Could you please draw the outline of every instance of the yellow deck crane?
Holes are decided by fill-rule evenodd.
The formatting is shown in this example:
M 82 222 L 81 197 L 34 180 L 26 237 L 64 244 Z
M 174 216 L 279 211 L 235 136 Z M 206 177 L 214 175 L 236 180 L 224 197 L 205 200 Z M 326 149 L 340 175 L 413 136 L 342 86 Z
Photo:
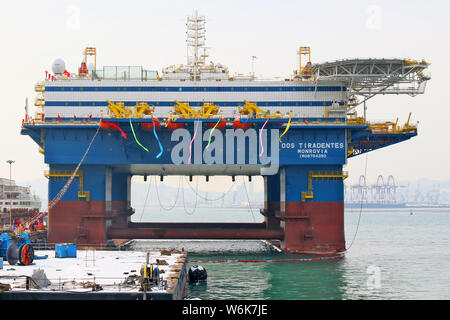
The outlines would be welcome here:
M 125 106 L 123 102 L 119 102 L 115 103 L 108 100 L 105 101 L 108 103 L 108 109 L 112 112 L 113 116 L 111 117 L 120 118 L 128 118 L 131 116 L 132 112 L 132 110 L 126 107 Z
M 183 118 L 192 119 L 197 118 L 201 116 L 201 112 L 193 109 L 190 107 L 189 103 L 183 103 L 176 100 L 175 101 L 174 110 L 175 114 L 181 115 L 179 116 Z
M 155 107 L 150 107 L 147 103 L 143 102 L 140 102 L 139 104 L 138 102 L 134 108 L 134 117 L 137 118 L 141 118 L 145 115 L 153 116 L 154 111 Z
M 238 106 L 239 111 L 241 115 L 252 115 L 256 118 L 281 118 L 282 116 L 281 112 L 277 110 L 274 114 L 270 114 L 270 111 L 265 111 L 258 107 L 256 103 L 250 102 L 246 100 L 243 100 L 245 104 L 241 107 L 242 106 Z

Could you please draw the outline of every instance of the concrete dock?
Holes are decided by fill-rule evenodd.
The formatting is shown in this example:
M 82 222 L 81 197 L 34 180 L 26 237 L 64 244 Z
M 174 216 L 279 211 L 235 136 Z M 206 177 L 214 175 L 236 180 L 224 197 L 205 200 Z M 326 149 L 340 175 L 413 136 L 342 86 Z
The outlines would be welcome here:
M 48 258 L 34 260 L 32 265 L 25 266 L 19 265 L 11 265 L 5 260 L 3 264 L 3 269 L 0 269 L 0 300 L 22 299 L 33 300 L 71 299 L 84 300 L 106 300 L 110 299 L 121 300 L 182 300 L 187 277 L 186 264 L 186 252 L 173 250 L 134 251 L 100 250 L 86 249 L 78 249 L 76 258 L 56 258 L 54 250 L 35 251 L 35 256 Z M 160 274 L 158 283 L 150 285 L 144 292 L 142 284 L 141 269 L 146 262 L 147 252 L 149 252 L 149 264 L 159 268 Z

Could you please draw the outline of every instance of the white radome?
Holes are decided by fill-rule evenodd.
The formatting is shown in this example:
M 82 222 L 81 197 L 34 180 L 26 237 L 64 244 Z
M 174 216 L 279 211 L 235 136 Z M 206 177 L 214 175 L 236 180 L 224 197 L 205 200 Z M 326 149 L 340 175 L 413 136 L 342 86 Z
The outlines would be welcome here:
M 65 62 L 61 59 L 59 58 L 55 60 L 52 65 L 52 70 L 54 74 L 63 74 L 66 69 L 65 64 Z

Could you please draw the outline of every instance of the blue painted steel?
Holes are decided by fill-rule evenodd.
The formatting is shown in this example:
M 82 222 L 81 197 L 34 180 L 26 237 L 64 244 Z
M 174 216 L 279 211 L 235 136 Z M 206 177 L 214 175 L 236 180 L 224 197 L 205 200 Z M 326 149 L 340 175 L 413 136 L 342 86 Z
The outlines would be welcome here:
M 348 156 L 349 158 L 365 153 L 382 148 L 405 141 L 415 136 L 417 136 L 417 132 L 411 132 L 399 134 L 395 133 L 374 133 L 370 130 L 361 130 L 352 134 L 351 139 L 349 146 L 353 148 L 353 153 Z
M 345 127 L 344 123 L 347 118 L 331 118 L 306 117 L 302 118 L 292 118 L 291 121 L 299 121 L 303 122 L 306 120 L 309 122 L 319 121 L 331 124 L 327 127 L 337 128 L 337 127 L 341 129 Z M 91 127 L 92 125 L 84 124 L 73 124 L 74 117 L 61 117 L 61 123 L 64 123 L 66 128 L 69 127 L 78 128 Z M 264 123 L 266 119 L 245 119 L 245 122 L 252 123 Z M 287 123 L 289 119 L 269 119 L 269 123 Z M 183 123 L 194 122 L 198 119 L 180 119 L 182 118 L 176 120 L 176 122 Z M 143 118 L 138 120 L 134 120 L 133 122 L 145 122 L 149 123 L 154 121 L 149 118 Z M 129 122 L 129 119 L 108 119 L 109 122 Z M 202 119 L 202 122 L 207 123 L 216 123 L 218 119 L 212 118 L 214 119 Z M 318 129 L 323 128 L 323 125 L 319 125 L 309 124 L 308 127 Z M 40 125 L 40 128 L 55 128 L 54 124 L 52 125 L 47 125 L 43 124 L 45 125 Z M 56 117 L 46 117 L 45 120 L 48 121 L 54 121 L 59 119 Z M 77 120 L 87 120 L 90 118 L 88 116 L 82 117 L 77 116 Z M 99 117 L 92 117 L 91 121 L 99 121 L 102 119 Z M 339 122 L 343 125 L 332 125 L 333 121 L 334 123 Z M 295 125 L 291 125 L 291 128 L 299 127 L 301 126 Z M 230 121 L 235 119 L 231 118 L 224 118 Z M 26 128 L 33 128 L 29 125 L 25 125 Z M 36 138 L 40 139 L 40 136 L 36 134 Z M 348 126 L 349 127 L 353 128 L 356 126 Z M 364 128 L 368 128 L 365 125 Z
M 83 191 L 90 191 L 90 201 L 105 201 L 106 171 L 106 165 L 82 165 L 79 170 L 83 173 Z M 49 179 L 48 190 L 49 199 L 53 199 L 67 182 L 68 177 L 59 177 L 61 178 L 52 177 Z M 63 200 L 68 201 L 76 201 L 80 200 L 78 197 L 78 191 L 81 191 L 79 178 L 75 178 L 64 195 Z M 68 165 L 50 164 L 50 170 L 62 170 L 73 171 L 77 165 Z M 81 154 L 77 161 L 80 162 Z M 76 162 L 76 158 L 72 159 Z M 106 158 L 103 162 L 107 162 Z M 66 150 L 62 150 L 63 153 Z
M 267 183 L 265 187 L 267 188 L 265 191 L 266 198 L 265 201 L 272 202 L 278 202 L 281 200 L 280 197 L 280 177 L 279 172 L 278 174 L 266 176 L 265 179 L 267 179 Z
M 131 174 L 123 173 L 113 173 L 112 176 L 112 191 L 111 193 L 112 199 L 110 200 L 115 201 L 129 201 L 128 196 L 128 187 L 127 180 L 130 175 Z
M 279 143 L 278 137 L 284 129 L 279 127 L 276 123 L 286 123 L 287 119 L 271 119 L 263 130 L 264 154 L 259 158 L 260 151 L 259 130 L 266 119 L 249 119 L 253 127 L 245 131 L 228 128 L 214 131 L 209 149 L 205 150 L 209 139 L 208 122 L 216 122 L 216 119 L 205 119 L 199 128 L 193 144 L 191 164 L 213 165 L 218 164 L 236 165 L 243 164 L 275 164 L 275 160 L 285 173 L 286 184 L 282 187 L 280 183 L 280 174 L 267 177 L 269 184 L 267 201 L 301 201 L 301 192 L 308 191 L 308 175 L 310 171 L 341 171 L 347 157 L 347 144 L 355 148 L 352 156 L 406 140 L 417 133 L 393 134 L 374 134 L 364 126 L 350 126 L 339 123 L 335 124 L 293 124 Z M 80 169 L 83 173 L 83 189 L 90 192 L 90 201 L 129 201 L 128 197 L 127 180 L 132 173 L 116 173 L 111 169 L 121 164 L 122 168 L 135 164 L 177 164 L 186 165 L 189 154 L 189 147 L 197 119 L 186 119 L 178 121 L 185 123 L 185 128 L 173 131 L 163 127 L 157 131 L 164 151 L 160 158 L 156 158 L 160 151 L 159 145 L 152 131 L 141 130 L 139 122 L 152 122 L 152 119 L 132 119 L 138 139 L 148 147 L 150 152 L 143 151 L 132 137 L 131 128 L 127 119 L 107 119 L 119 125 L 129 138 L 124 140 L 119 132 L 101 130 L 83 164 Z M 45 141 L 45 162 L 50 165 L 50 170 L 74 170 L 83 155 L 97 128 L 96 125 L 71 124 L 65 125 L 46 124 L 37 126 L 27 125 L 22 130 L 22 134 L 28 134 L 39 144 L 41 129 L 45 129 L 43 137 Z M 338 202 L 343 201 L 343 186 L 342 179 L 313 179 L 312 188 L 314 196 L 313 201 Z M 84 201 L 77 197 L 80 190 L 79 179 L 75 178 L 62 200 L 69 201 Z M 49 198 L 52 199 L 59 192 L 66 182 L 68 178 L 50 178 L 49 183 Z M 181 144 L 188 148 L 179 148 L 178 155 L 181 162 L 174 162 L 175 148 Z M 107 197 L 105 191 L 107 182 L 111 180 L 111 194 Z M 234 134 L 239 133 L 244 136 L 227 140 L 227 133 Z M 214 162 L 207 162 L 206 151 L 214 158 Z M 176 132 L 184 132 L 186 136 L 177 136 Z M 229 148 L 231 140 L 234 140 L 234 148 Z M 278 159 L 273 158 L 273 152 L 278 153 Z
M 301 193 L 308 191 L 308 176 L 310 171 L 325 171 L 338 172 L 342 171 L 342 165 L 327 165 L 323 166 L 317 165 L 309 165 L 307 166 L 288 166 L 284 167 L 285 187 L 285 196 L 284 201 L 301 201 Z M 325 179 L 318 178 L 320 179 L 312 179 L 313 202 L 342 202 L 344 198 L 344 194 L 343 179 L 331 179 L 323 178 Z
M 187 134 L 187 138 L 177 138 L 172 130 L 162 128 L 157 132 L 165 152 L 157 160 L 156 156 L 160 151 L 159 144 L 151 131 L 146 131 L 136 127 L 136 134 L 141 142 L 145 144 L 150 151 L 146 152 L 139 147 L 133 139 L 123 139 L 119 132 L 112 132 L 102 131 L 94 142 L 91 150 L 84 160 L 84 164 L 187 164 L 187 155 L 182 151 L 189 152 L 189 148 L 184 148 L 179 155 L 185 159 L 179 163 L 173 161 L 174 147 L 181 144 L 189 146 L 188 142 L 193 137 L 194 123 L 189 123 L 186 129 L 181 129 Z M 281 133 L 277 127 L 267 127 L 263 131 L 263 141 L 267 133 L 267 144 L 264 150 L 274 159 L 270 151 L 279 149 L 278 165 L 307 164 L 344 164 L 346 160 L 346 154 L 345 131 L 341 129 L 332 129 L 324 128 L 320 130 L 307 128 L 303 129 L 289 130 L 283 138 L 283 142 L 279 144 L 278 137 Z M 209 132 L 205 126 L 200 126 L 194 143 L 196 150 L 204 150 L 192 153 L 192 163 L 198 164 L 268 164 L 267 160 L 259 157 L 260 150 L 259 135 L 259 126 L 254 125 L 255 131 L 246 131 L 230 129 L 214 132 L 211 147 L 205 150 L 209 137 Z M 77 164 L 80 160 L 90 141 L 96 128 L 87 129 L 63 128 L 49 129 L 45 133 L 45 162 L 51 164 Z M 205 162 L 206 152 L 214 152 L 215 136 L 222 134 L 222 143 L 217 142 L 217 149 L 223 149 L 223 156 L 210 163 Z M 246 134 L 245 143 L 245 150 L 238 150 L 240 138 L 234 138 L 234 149 L 226 137 L 237 133 Z M 120 126 L 125 133 L 131 137 L 131 129 L 129 125 L 121 122 Z M 227 157 L 227 145 L 234 154 Z M 271 146 L 273 140 L 277 145 Z
M 78 172 L 83 174 L 83 191 L 89 191 L 90 195 L 90 201 L 105 201 L 107 200 L 105 191 L 108 172 L 108 166 L 104 165 L 82 165 Z M 111 196 L 110 201 L 129 201 L 128 197 L 127 182 L 129 174 L 125 173 L 113 173 L 109 171 L 111 175 Z M 49 199 L 53 199 L 65 184 L 70 177 L 50 177 L 48 185 L 48 189 Z M 62 199 L 65 201 L 86 201 L 83 199 L 78 197 L 78 192 L 81 191 L 79 178 L 75 178 L 67 190 Z M 71 172 L 75 169 L 76 165 L 62 165 L 52 164 L 50 166 L 50 170 L 62 170 Z
M 332 91 L 346 91 L 346 87 L 340 86 L 260 86 L 200 86 L 196 87 L 192 86 L 49 86 L 47 85 L 44 90 L 49 92 L 60 91 L 94 91 L 107 92 L 126 91 L 130 92 L 141 91 L 146 91 L 163 92 L 167 91 L 172 92 L 194 92 L 198 91 L 203 92 L 219 91 L 232 92 L 240 92 L 255 91 L 259 92 L 274 91 L 295 91 L 306 92 L 304 91 L 312 92 L 316 90 L 321 92 Z

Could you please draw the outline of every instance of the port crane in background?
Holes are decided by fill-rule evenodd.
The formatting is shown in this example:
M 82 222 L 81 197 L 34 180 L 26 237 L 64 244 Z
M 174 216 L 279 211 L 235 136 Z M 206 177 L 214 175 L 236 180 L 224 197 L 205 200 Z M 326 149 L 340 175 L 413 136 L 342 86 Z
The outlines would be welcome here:
M 388 175 L 387 181 L 382 175 L 378 175 L 376 183 L 369 184 L 364 175 L 360 175 L 358 183 L 350 185 L 345 184 L 345 202 L 348 203 L 359 204 L 357 203 L 368 204 L 391 205 L 408 203 L 411 204 L 426 204 L 435 205 L 439 204 L 440 196 L 439 184 L 434 184 L 430 187 L 424 188 L 417 184 L 417 186 L 413 186 L 410 184 L 399 184 L 392 175 Z

